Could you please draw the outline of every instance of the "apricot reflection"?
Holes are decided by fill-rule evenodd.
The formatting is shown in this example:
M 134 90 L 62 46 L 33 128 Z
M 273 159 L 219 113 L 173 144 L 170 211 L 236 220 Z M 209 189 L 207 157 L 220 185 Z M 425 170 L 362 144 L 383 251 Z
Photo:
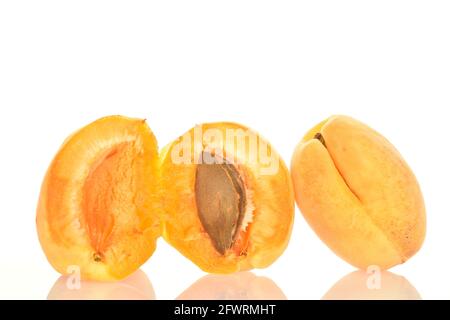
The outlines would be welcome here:
M 152 284 L 144 272 L 139 270 L 121 282 L 109 282 L 81 281 L 79 289 L 73 289 L 70 276 L 61 276 L 54 284 L 48 295 L 48 300 L 152 300 L 156 299 L 155 293 Z
M 411 283 L 404 277 L 385 271 L 376 276 L 375 283 L 374 282 L 373 275 L 370 275 L 363 271 L 356 271 L 346 276 L 339 281 L 327 292 L 323 298 L 323 300 L 421 300 L 421 296 Z
M 287 298 L 279 287 L 270 279 L 266 277 L 259 277 L 250 272 L 243 272 L 230 275 L 209 275 L 205 276 L 196 282 L 179 296 L 176 300 L 286 300 Z

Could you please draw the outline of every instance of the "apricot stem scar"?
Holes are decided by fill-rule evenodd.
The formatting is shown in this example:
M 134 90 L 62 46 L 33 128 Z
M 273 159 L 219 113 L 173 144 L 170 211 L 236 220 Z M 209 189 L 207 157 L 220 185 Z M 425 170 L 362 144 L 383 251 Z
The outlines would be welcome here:
M 316 133 L 314 137 L 314 139 L 317 139 L 318 140 L 326 147 L 325 139 L 324 139 L 323 135 L 319 132 L 320 133 Z
M 97 253 L 99 252 L 95 253 L 94 253 L 93 257 L 94 261 L 98 263 L 101 262 L 102 262 L 103 258 L 102 260 L 102 256 L 101 253 Z

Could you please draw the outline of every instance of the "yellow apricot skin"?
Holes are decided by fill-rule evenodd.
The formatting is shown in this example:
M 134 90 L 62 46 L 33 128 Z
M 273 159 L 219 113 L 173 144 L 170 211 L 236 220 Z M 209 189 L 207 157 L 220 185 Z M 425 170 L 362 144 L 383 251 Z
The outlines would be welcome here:
M 181 141 L 183 137 L 190 137 L 193 142 L 195 138 L 195 128 L 201 127 L 203 131 L 212 130 L 220 132 L 225 136 L 227 130 L 241 130 L 253 132 L 246 127 L 235 123 L 222 122 L 202 124 L 197 126 L 165 147 L 161 153 L 161 186 L 164 191 L 163 212 L 161 219 L 162 229 L 162 234 L 165 240 L 205 272 L 217 274 L 227 274 L 259 268 L 265 268 L 272 264 L 285 250 L 289 242 L 294 218 L 295 202 L 290 174 L 283 161 L 272 147 L 268 144 L 268 150 L 279 164 L 279 169 L 277 173 L 272 175 L 259 175 L 260 170 L 263 165 L 258 161 L 250 161 L 247 157 L 250 148 L 239 150 L 232 156 L 239 160 L 239 170 L 243 176 L 246 189 L 251 198 L 252 206 L 252 220 L 243 236 L 242 245 L 238 244 L 224 254 L 219 254 L 212 244 L 211 239 L 203 227 L 199 218 L 195 196 L 195 181 L 197 165 L 194 161 L 194 151 L 190 163 L 174 163 L 171 155 L 173 150 Z M 217 146 L 225 156 L 233 153 L 234 145 L 230 145 L 228 141 L 219 141 Z
M 49 167 L 42 185 L 38 204 L 36 221 L 39 240 L 48 260 L 55 270 L 64 275 L 79 273 L 83 280 L 112 281 L 122 280 L 137 270 L 153 253 L 156 247 L 156 239 L 160 236 L 158 183 L 159 183 L 157 141 L 144 120 L 117 116 L 109 116 L 98 120 L 82 128 L 66 139 Z
M 333 116 L 312 129 L 298 145 L 292 158 L 291 171 L 297 204 L 306 220 L 323 242 L 340 257 L 357 268 L 365 269 L 371 266 L 377 266 L 384 270 L 403 263 L 419 251 L 425 239 L 426 227 L 426 215 L 423 197 L 418 183 L 411 169 L 393 145 L 384 137 L 361 122 L 346 116 Z

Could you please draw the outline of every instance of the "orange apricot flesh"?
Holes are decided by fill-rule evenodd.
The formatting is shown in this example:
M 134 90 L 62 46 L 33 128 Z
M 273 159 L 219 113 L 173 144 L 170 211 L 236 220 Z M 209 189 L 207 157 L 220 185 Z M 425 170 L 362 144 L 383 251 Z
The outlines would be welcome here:
M 346 116 L 334 116 L 321 123 L 310 131 L 297 147 L 292 158 L 291 169 L 297 203 L 304 216 L 319 237 L 339 256 L 349 263 L 361 269 L 376 266 L 384 270 L 403 263 L 413 256 L 421 247 L 425 237 L 426 227 L 425 205 L 419 185 L 411 169 L 401 155 L 387 139 L 363 123 Z
M 77 131 L 65 141 L 49 167 L 42 186 L 38 205 L 36 222 L 40 243 L 51 265 L 61 274 L 67 274 L 74 268 L 78 268 L 83 279 L 103 281 L 121 280 L 136 271 L 154 252 L 160 232 L 158 206 L 158 152 L 156 139 L 144 120 L 117 116 L 110 116 L 98 120 Z
M 284 251 L 289 241 L 293 223 L 295 203 L 290 175 L 283 161 L 272 147 L 255 132 L 241 125 L 233 123 L 210 123 L 197 126 L 164 148 L 161 157 L 161 184 L 164 194 L 162 215 L 163 237 L 176 249 L 206 272 L 212 273 L 225 274 L 270 266 Z M 251 141 L 257 141 L 264 146 L 274 170 L 266 170 L 271 167 L 255 156 Z M 237 135 L 232 139 L 227 138 L 231 131 Z M 182 154 L 183 161 L 175 159 Z

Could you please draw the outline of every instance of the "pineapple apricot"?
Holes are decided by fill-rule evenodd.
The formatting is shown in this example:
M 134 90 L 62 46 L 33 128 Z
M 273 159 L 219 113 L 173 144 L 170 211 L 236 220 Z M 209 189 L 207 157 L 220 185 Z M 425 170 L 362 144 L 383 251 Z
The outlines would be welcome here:
M 253 131 L 241 125 L 230 123 L 210 123 L 197 126 L 163 149 L 161 157 L 161 185 L 164 193 L 162 223 L 163 227 L 163 236 L 169 243 L 206 272 L 224 274 L 266 267 L 273 263 L 282 253 L 288 244 L 294 217 L 294 198 L 290 175 L 282 160 L 273 148 Z
M 82 279 L 106 281 L 123 279 L 137 270 L 155 252 L 156 240 L 160 235 L 158 185 L 159 178 L 158 163 L 158 152 L 156 139 L 144 120 L 115 116 L 110 116 L 95 121 L 75 133 L 66 140 L 55 157 L 48 170 L 41 189 L 37 213 L 37 228 L 40 242 L 49 262 L 60 274 L 68 274 L 73 267 L 79 268 Z
M 307 221 L 323 241 L 338 255 L 349 263 L 359 268 L 365 269 L 373 265 L 385 270 L 403 263 L 413 256 L 421 247 L 425 237 L 426 225 L 425 205 L 419 185 L 413 173 L 401 155 L 389 141 L 378 133 L 364 124 L 347 116 L 334 116 L 319 124 L 309 132 L 296 148 L 292 159 L 291 168 L 297 204 Z

